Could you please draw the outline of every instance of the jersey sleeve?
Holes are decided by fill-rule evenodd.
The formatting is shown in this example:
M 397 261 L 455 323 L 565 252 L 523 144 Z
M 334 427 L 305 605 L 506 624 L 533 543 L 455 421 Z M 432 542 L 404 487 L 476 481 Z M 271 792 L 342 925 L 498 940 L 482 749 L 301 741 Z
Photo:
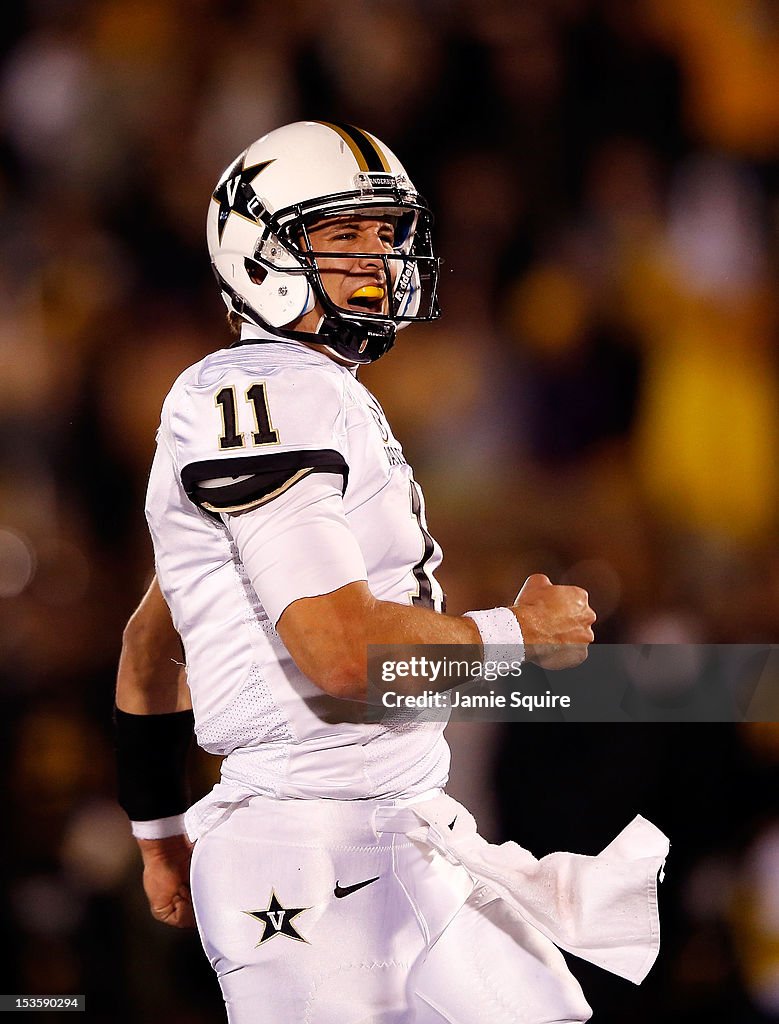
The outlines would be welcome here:
M 254 590 L 275 626 L 288 605 L 299 599 L 315 597 L 330 593 L 356 581 L 367 581 L 367 571 L 361 549 L 346 520 L 337 476 L 326 473 L 311 477 L 281 496 L 272 508 L 258 508 L 241 515 L 226 515 L 222 517 L 235 543 Z
M 334 473 L 340 476 L 345 491 L 348 474 L 343 384 L 338 374 L 322 369 L 288 367 L 254 376 L 244 368 L 233 368 L 212 378 L 207 375 L 182 383 L 171 393 L 164 416 L 184 490 L 195 504 L 213 513 L 247 510 L 269 502 L 312 473 Z

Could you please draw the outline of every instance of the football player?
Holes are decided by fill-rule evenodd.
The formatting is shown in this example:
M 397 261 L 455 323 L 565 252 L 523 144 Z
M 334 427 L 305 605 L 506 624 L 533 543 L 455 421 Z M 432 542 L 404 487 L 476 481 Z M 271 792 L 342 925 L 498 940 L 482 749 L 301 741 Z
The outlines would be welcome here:
M 585 657 L 595 617 L 584 591 L 532 575 L 511 606 L 447 616 L 436 573 L 442 553 L 427 528 L 424 498 L 379 403 L 359 381 L 357 370 L 388 352 L 400 327 L 437 317 L 438 260 L 433 251 L 430 211 L 393 152 L 371 134 L 348 125 L 309 121 L 279 127 L 248 147 L 223 174 L 210 200 L 207 233 L 213 267 L 237 338 L 181 374 L 165 400 L 146 502 L 158 577 L 126 628 L 117 689 L 117 733 L 120 797 L 142 851 L 146 891 L 155 917 L 181 927 L 196 919 L 205 951 L 220 980 L 231 1024 L 252 1024 L 263 1016 L 276 1022 L 556 1022 L 588 1020 L 591 1012 L 557 945 L 638 982 L 657 955 L 655 880 L 668 847 L 664 836 L 640 817 L 596 859 L 558 853 L 538 861 L 512 842 L 496 848 L 482 840 L 468 811 L 444 793 L 450 759 L 441 721 L 406 714 L 366 717 L 369 644 L 454 644 L 509 652 L 553 668 L 575 665 Z M 223 757 L 221 780 L 207 796 L 187 810 L 184 762 L 193 724 L 201 747 Z M 186 680 L 177 671 L 179 635 L 186 654 Z

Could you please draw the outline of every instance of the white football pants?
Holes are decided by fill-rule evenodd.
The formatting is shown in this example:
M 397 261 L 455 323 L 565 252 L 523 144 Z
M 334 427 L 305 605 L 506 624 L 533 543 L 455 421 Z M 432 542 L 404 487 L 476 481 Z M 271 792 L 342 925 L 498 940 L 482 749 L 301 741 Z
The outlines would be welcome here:
M 592 1012 L 557 947 L 485 888 L 476 886 L 465 869 L 405 835 L 401 802 L 302 800 L 277 801 L 254 796 L 196 842 L 192 864 L 192 894 L 202 943 L 221 985 L 230 1024 L 482 1024 L 570 1024 L 589 1020 Z

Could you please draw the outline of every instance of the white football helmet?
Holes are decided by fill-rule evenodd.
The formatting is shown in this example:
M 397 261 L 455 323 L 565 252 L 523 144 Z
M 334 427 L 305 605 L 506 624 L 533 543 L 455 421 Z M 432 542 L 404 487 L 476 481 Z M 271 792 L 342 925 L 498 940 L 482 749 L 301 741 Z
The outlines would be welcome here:
M 212 265 L 228 309 L 245 320 L 281 336 L 312 341 L 311 334 L 285 329 L 319 302 L 324 312 L 315 340 L 355 365 L 379 359 L 393 344 L 397 330 L 413 320 L 434 320 L 440 313 L 437 298 L 439 260 L 433 253 L 431 235 L 432 216 L 423 198 L 415 190 L 398 158 L 378 139 L 357 128 L 344 124 L 304 121 L 277 128 L 250 145 L 224 172 L 213 194 L 208 213 L 207 234 Z M 366 300 L 364 310 L 356 297 L 347 308 L 336 305 L 323 286 L 317 259 L 329 254 L 312 250 L 307 228 L 321 219 L 357 210 L 366 216 L 386 214 L 396 219 L 393 252 L 381 255 L 386 282 L 384 312 L 373 312 Z M 348 258 L 367 254 L 343 253 Z

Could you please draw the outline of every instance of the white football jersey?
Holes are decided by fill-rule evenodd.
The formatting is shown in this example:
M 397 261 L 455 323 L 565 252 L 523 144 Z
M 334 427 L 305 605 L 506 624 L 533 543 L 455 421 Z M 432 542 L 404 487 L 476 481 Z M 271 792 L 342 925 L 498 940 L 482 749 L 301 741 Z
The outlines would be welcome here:
M 164 403 L 146 504 L 159 582 L 183 642 L 199 745 L 223 756 L 222 779 L 252 792 L 275 797 L 355 799 L 414 796 L 445 784 L 450 760 L 441 722 L 423 722 L 403 715 L 377 724 L 355 721 L 354 706 L 327 695 L 298 669 L 274 627 L 290 600 L 328 592 L 356 579 L 366 579 L 373 595 L 380 600 L 443 609 L 443 594 L 434 574 L 443 556 L 426 527 L 424 499 L 380 406 L 350 370 L 302 344 L 280 340 L 251 329 L 252 342 L 210 354 L 179 376 Z M 316 531 L 294 533 L 296 564 L 300 565 L 301 541 L 312 572 L 285 572 L 285 530 L 292 521 L 291 502 L 316 498 L 313 472 L 340 482 L 333 499 L 359 547 L 342 567 L 317 569 Z M 261 515 L 269 527 L 262 595 L 254 589 L 231 531 L 229 510 L 251 507 L 240 519 Z

